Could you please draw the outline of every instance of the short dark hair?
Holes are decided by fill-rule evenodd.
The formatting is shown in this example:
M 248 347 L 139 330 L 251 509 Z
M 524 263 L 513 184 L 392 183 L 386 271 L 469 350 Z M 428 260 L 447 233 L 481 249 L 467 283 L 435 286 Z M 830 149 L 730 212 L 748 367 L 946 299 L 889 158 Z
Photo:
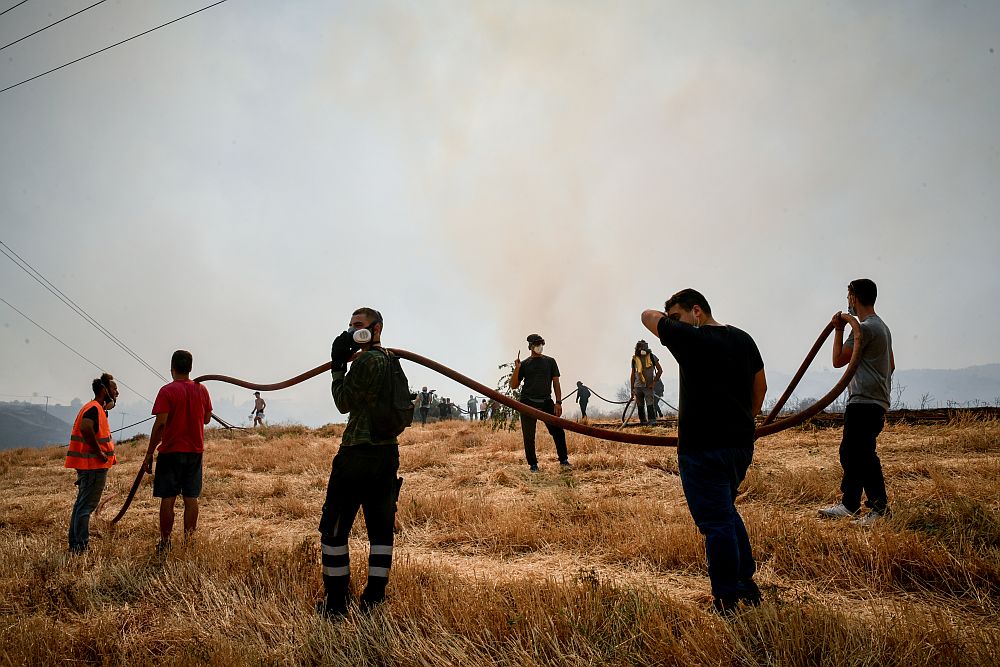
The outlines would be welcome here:
M 853 294 L 862 305 L 869 306 L 874 306 L 877 296 L 877 287 L 873 280 L 862 278 L 851 281 L 848 286 L 849 293 Z
M 95 398 L 98 396 L 102 388 L 106 389 L 110 392 L 110 382 L 114 379 L 112 375 L 108 373 L 103 373 L 100 377 L 93 380 L 92 383 L 92 388 Z
M 193 361 L 193 356 L 189 351 L 183 350 L 176 350 L 171 357 L 171 369 L 180 374 L 188 374 L 191 372 Z
M 686 311 L 691 311 L 696 304 L 708 315 L 711 316 L 712 312 L 705 296 L 696 290 L 690 288 L 686 288 L 672 295 L 665 303 L 664 310 L 669 311 L 673 306 L 678 305 Z
M 534 333 L 527 336 L 526 341 L 529 345 L 541 344 L 545 344 L 544 338 L 540 334 Z
M 352 313 L 352 316 L 357 315 L 363 315 L 369 318 L 374 323 L 383 323 L 383 319 L 382 316 L 378 310 L 368 307 L 360 307 Z

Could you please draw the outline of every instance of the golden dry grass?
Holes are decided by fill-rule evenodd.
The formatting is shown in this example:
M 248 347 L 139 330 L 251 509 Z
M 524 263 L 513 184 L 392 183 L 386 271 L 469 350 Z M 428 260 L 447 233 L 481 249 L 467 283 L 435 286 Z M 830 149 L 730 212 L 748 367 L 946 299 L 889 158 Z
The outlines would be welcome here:
M 66 553 L 66 527 L 75 492 L 72 472 L 62 468 L 64 449 L 20 450 L 0 454 L 0 662 L 13 665 L 79 661 L 104 664 L 169 664 L 832 665 L 997 665 L 1000 652 L 1000 423 L 968 421 L 941 427 L 893 426 L 879 440 L 895 515 L 870 529 L 815 519 L 815 508 L 838 499 L 837 430 L 796 430 L 762 440 L 739 502 L 759 563 L 765 604 L 728 621 L 711 614 L 702 540 L 686 511 L 673 450 L 608 443 L 569 434 L 573 473 L 560 475 L 549 436 L 539 433 L 542 474 L 528 474 L 517 433 L 493 432 L 483 425 L 452 422 L 408 429 L 401 446 L 402 488 L 389 602 L 379 612 L 331 624 L 313 615 L 313 603 L 321 597 L 317 524 L 330 465 L 342 426 L 270 428 L 250 433 L 210 431 L 198 537 L 161 559 L 155 557 L 156 507 L 148 481 L 116 531 L 106 522 L 119 508 L 146 444 L 144 440 L 119 446 L 122 464 L 112 471 L 89 554 L 71 559 Z M 367 547 L 360 517 L 352 541 L 354 583 L 362 578 Z

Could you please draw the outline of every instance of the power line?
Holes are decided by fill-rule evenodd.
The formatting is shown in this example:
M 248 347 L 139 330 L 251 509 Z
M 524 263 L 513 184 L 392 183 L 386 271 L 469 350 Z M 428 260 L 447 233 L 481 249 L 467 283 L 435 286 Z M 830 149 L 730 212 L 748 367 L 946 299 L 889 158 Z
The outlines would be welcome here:
M 14 88 L 64 68 L 103 52 L 164 27 L 226 2 L 228 0 L 218 0 L 218 1 L 195 11 L 167 22 L 101 49 L 29 78 L 4 88 L 0 89 L 0 93 L 3 93 Z
M 28 38 L 33 36 L 80 14 L 106 1 L 107 0 L 98 0 L 97 2 L 66 17 L 43 27 L 27 35 L 5 45 L 0 48 L 1 51 Z
M 69 350 L 101 372 L 105 372 L 104 369 L 76 350 L 39 324 L 20 310 L 1 297 L 0 300 L 16 312 L 40 329 Z M 151 400 L 124 382 L 116 378 L 116 382 L 121 384 L 130 390 L 136 395 L 152 404 Z
M 0 16 L 1 16 L 21 5 L 25 4 L 28 0 L 21 0 L 21 1 L 5 10 L 1 12 L 0 11 Z
M 0 241 L 0 252 L 10 259 L 31 277 L 75 312 L 82 317 L 119 347 L 156 376 L 162 381 L 169 382 L 165 377 L 101 324 L 74 301 L 60 290 L 4 242 Z

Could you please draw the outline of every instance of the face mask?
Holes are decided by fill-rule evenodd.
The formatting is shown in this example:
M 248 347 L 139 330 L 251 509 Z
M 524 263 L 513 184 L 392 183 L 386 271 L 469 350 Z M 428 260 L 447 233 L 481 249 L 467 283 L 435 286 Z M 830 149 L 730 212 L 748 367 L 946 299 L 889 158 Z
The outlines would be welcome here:
M 646 350 L 642 349 L 644 350 L 640 350 L 639 354 L 645 356 L 647 354 Z
M 352 338 L 356 345 L 364 345 L 370 343 L 373 338 L 375 323 L 373 323 L 367 327 L 352 329 Z
M 104 404 L 104 408 L 107 412 L 111 410 L 116 406 L 116 399 L 111 395 L 110 390 L 106 390 L 106 395 Z
M 856 308 L 852 305 L 850 301 L 848 303 L 848 314 L 852 316 L 857 316 Z
M 543 350 L 544 346 L 545 345 L 537 345 L 531 348 L 532 352 L 541 355 Z

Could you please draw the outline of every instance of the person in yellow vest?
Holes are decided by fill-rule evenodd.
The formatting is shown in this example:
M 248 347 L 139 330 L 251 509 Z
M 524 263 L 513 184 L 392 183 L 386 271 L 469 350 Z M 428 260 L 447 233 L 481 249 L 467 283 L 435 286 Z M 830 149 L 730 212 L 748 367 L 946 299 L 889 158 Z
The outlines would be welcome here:
M 76 554 L 82 553 L 88 548 L 90 516 L 99 504 L 106 482 L 108 470 L 116 463 L 113 440 L 106 412 L 113 408 L 119 394 L 116 382 L 110 374 L 105 373 L 91 383 L 95 398 L 83 406 L 74 422 L 65 464 L 66 468 L 76 469 L 78 493 L 70 518 L 68 538 L 70 552 Z
M 639 340 L 636 345 L 632 359 L 630 382 L 634 399 L 636 403 L 641 424 L 656 424 L 655 410 L 657 399 L 654 393 L 654 389 L 663 372 L 661 365 L 657 357 L 650 350 L 645 340 Z

